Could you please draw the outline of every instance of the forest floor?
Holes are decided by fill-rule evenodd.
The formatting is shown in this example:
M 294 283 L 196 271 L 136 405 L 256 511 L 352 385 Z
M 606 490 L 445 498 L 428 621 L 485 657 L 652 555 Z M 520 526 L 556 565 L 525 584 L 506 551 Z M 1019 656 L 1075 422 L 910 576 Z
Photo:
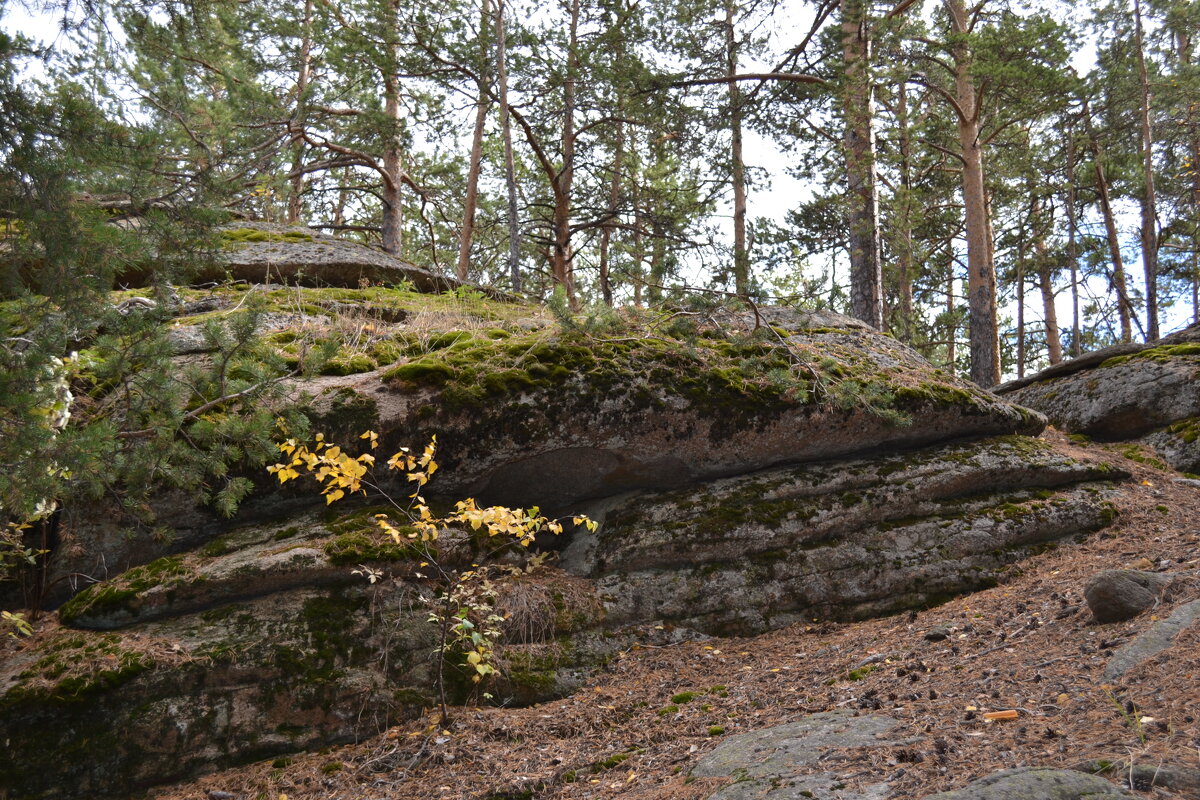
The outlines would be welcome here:
M 1114 650 L 1200 593 L 1200 580 L 1188 579 L 1164 598 L 1160 606 L 1126 623 L 1095 625 L 1081 594 L 1087 579 L 1099 570 L 1126 567 L 1176 572 L 1200 569 L 1200 488 L 1176 481 L 1177 475 L 1122 457 L 1119 447 L 1087 446 L 1089 453 L 1104 451 L 1135 476 L 1120 488 L 1117 523 L 1103 532 L 1023 561 L 1004 584 L 922 611 L 855 623 L 812 622 L 747 639 L 716 639 L 628 651 L 571 697 L 527 708 L 459 708 L 446 730 L 437 725 L 435 712 L 357 744 L 232 769 L 151 793 L 158 800 L 217 798 L 313 800 L 421 800 L 437 798 L 607 798 L 700 800 L 729 780 L 688 777 L 689 769 L 725 737 L 797 720 L 805 714 L 841 708 L 870 710 L 897 718 L 908 741 L 902 745 L 847 751 L 823 763 L 820 769 L 840 775 L 848 788 L 889 779 L 892 797 L 917 798 L 956 787 L 999 769 L 1024 765 L 1068 767 L 1093 759 L 1200 768 L 1200 625 L 1185 631 L 1166 652 L 1133 669 L 1111 685 L 1104 681 L 1104 667 Z M 1016 720 L 988 721 L 986 711 L 1017 710 Z M 924 634 L 939 625 L 950 628 L 948 639 L 928 642 Z M 1183 797 L 1155 787 L 1141 797 Z M 696 693 L 689 702 L 678 702 L 680 693 Z

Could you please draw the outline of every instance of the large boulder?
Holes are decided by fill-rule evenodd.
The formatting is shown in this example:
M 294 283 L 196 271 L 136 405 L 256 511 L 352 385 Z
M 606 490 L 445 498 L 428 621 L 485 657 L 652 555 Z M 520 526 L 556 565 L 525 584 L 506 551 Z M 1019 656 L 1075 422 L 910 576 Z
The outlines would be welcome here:
M 1044 428 L 1044 418 L 936 369 L 909 348 L 846 317 L 772 309 L 758 314 L 731 314 L 678 336 L 591 336 L 544 331 L 463 335 L 437 350 L 406 359 L 388 369 L 323 383 L 326 396 L 351 397 L 374 408 L 385 446 L 412 445 L 437 435 L 445 470 L 436 491 L 472 495 L 509 504 L 557 508 L 630 490 L 671 488 L 781 465 L 846 456 L 885 448 L 906 449 L 959 438 L 1018 433 L 1036 435 Z
M 370 428 L 380 433 L 383 451 L 422 446 L 436 435 L 441 469 L 426 491 L 452 500 L 471 495 L 488 502 L 569 512 L 581 502 L 629 491 L 675 488 L 778 466 L 992 435 L 1039 433 L 1045 419 L 933 367 L 912 350 L 854 320 L 836 314 L 775 309 L 710 315 L 700 323 L 671 332 L 593 334 L 563 329 L 514 304 L 479 300 L 460 311 L 446 298 L 383 290 L 294 290 L 268 287 L 262 294 L 269 312 L 329 313 L 327 331 L 372 329 L 373 343 L 337 356 L 352 374 L 327 374 L 292 381 L 288 400 L 307 406 L 316 429 L 348 446 L 360 446 L 359 434 Z M 151 503 L 155 522 L 68 508 L 64 516 L 65 544 L 56 555 L 51 580 L 77 575 L 100 577 L 204 543 L 241 523 L 281 518 L 316 499 L 310 484 L 280 492 L 258 471 L 259 489 L 232 523 L 172 495 Z M 269 334 L 287 357 L 297 345 L 287 330 Z M 403 482 L 390 486 L 398 494 L 409 492 Z
M 1200 471 L 1200 327 L 1192 327 L 1146 345 L 1121 345 L 1060 364 L 1027 378 L 998 386 L 994 391 L 1007 399 L 1042 412 L 1061 430 L 1082 434 L 1104 441 L 1137 441 L 1154 447 L 1176 469 L 1191 472 Z

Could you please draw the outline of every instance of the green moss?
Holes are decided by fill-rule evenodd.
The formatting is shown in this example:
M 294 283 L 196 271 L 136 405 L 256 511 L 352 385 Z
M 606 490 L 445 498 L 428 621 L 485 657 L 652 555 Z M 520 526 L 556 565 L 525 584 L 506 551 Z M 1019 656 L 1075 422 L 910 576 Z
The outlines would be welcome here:
M 382 376 L 384 380 L 421 386 L 441 386 L 455 376 L 455 370 L 444 362 L 436 358 L 426 357 L 405 363 L 387 370 Z
M 283 233 L 244 227 L 221 230 L 221 236 L 229 246 L 248 243 L 279 242 L 292 243 L 313 241 L 313 234 L 298 230 L 290 230 Z
M 679 712 L 679 705 L 672 704 L 658 710 L 657 713 L 660 716 L 664 716 L 675 713 Z
M 1133 444 L 1119 447 L 1119 452 L 1125 457 L 1131 460 L 1149 467 L 1162 471 L 1170 471 L 1170 467 L 1160 460 L 1150 455 L 1147 449 L 1140 445 Z
M 852 682 L 862 680 L 878 669 L 877 665 L 872 664 L 857 668 L 850 671 L 843 676 L 844 680 Z
M 680 705 L 687 704 L 698 697 L 703 693 L 694 691 L 686 691 L 672 696 L 671 701 L 674 704 Z
M 384 562 L 407 561 L 429 556 L 419 545 L 394 542 L 391 537 L 381 532 L 373 534 L 364 532 L 354 532 L 339 535 L 325 544 L 323 550 L 332 563 L 340 565 L 351 565 L 369 562 Z
M 529 671 L 525 670 L 510 670 L 507 676 L 515 688 L 525 693 L 531 693 L 536 696 L 553 690 L 557 682 L 556 673 L 552 672 Z
M 395 690 L 392 695 L 392 699 L 395 704 L 399 706 L 406 706 L 420 708 L 432 707 L 434 704 L 430 697 L 424 692 L 414 688 L 409 687 Z
M 74 596 L 59 608 L 60 620 L 68 624 L 85 614 L 99 614 L 108 613 L 127 606 L 141 593 L 159 585 L 175 586 L 196 578 L 192 571 L 183 565 L 180 557 L 164 557 L 145 565 L 131 569 L 111 580 L 92 585 Z
M 62 638 L 48 646 L 46 654 L 18 676 L 18 682 L 9 688 L 0 699 L 0 710 L 28 703 L 53 706 L 69 706 L 78 704 L 94 695 L 114 689 L 155 667 L 155 661 L 147 654 L 126 649 L 118 636 L 111 634 L 97 635 Z M 50 684 L 31 682 L 39 679 Z
M 321 767 L 321 772 L 326 775 L 331 775 L 341 771 L 344 767 L 343 762 L 337 761 L 334 761 L 327 763 Z
M 307 632 L 307 646 L 298 649 L 276 644 L 273 653 L 273 662 L 283 676 L 279 688 L 294 693 L 297 688 L 309 688 L 327 685 L 337 680 L 344 674 L 345 666 L 363 656 L 365 645 L 355 634 L 355 616 L 361 613 L 366 603 L 365 598 L 336 593 L 327 596 L 310 598 L 304 604 L 298 619 Z M 322 693 L 314 692 L 308 695 L 306 701 L 315 705 L 322 702 Z
M 321 367 L 320 374 L 344 376 L 369 372 L 377 368 L 378 364 L 368 353 L 348 351 L 343 349 Z
M 1187 444 L 1195 443 L 1200 437 L 1200 417 L 1191 417 L 1173 423 L 1165 428 L 1165 432 L 1175 435 Z
M 235 551 L 239 548 L 231 542 L 230 537 L 224 536 L 213 540 L 202 547 L 199 551 L 200 555 L 207 558 L 215 558 Z
M 1173 359 L 1187 357 L 1200 357 L 1200 343 L 1184 343 L 1175 345 L 1162 345 L 1155 347 L 1147 348 L 1136 353 L 1109 358 L 1100 364 L 1100 368 L 1114 367 L 1137 360 L 1149 360 L 1159 363 L 1165 363 Z
M 713 737 L 723 735 L 725 732 L 725 728 L 721 726 L 710 726 L 707 730 L 708 736 Z

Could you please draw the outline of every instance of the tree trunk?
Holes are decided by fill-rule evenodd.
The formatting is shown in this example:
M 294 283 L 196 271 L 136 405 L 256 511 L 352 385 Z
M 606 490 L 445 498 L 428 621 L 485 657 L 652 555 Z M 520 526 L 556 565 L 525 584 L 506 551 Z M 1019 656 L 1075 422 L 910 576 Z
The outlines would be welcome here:
M 460 231 L 459 253 L 456 269 L 456 275 L 459 280 L 467 280 L 477 203 L 479 177 L 481 169 L 483 140 L 488 104 L 485 65 L 488 61 L 487 52 L 487 38 L 485 34 L 490 22 L 490 0 L 481 0 L 480 45 L 480 70 L 475 119 L 465 197 L 463 219 Z
M 1143 167 L 1143 192 L 1140 199 L 1141 211 L 1141 241 L 1146 290 L 1146 338 L 1150 342 L 1159 338 L 1158 291 L 1157 283 L 1158 271 L 1158 226 L 1153 166 L 1153 137 L 1150 112 L 1151 96 L 1144 54 L 1143 30 L 1140 0 L 1134 0 L 1135 32 L 1135 48 L 1140 86 L 1140 114 Z
M 843 95 L 844 145 L 847 172 L 851 314 L 879 331 L 883 329 L 883 310 L 881 253 L 878 217 L 878 201 L 871 73 L 871 51 L 865 0 L 841 0 L 841 26 L 846 87 Z
M 632 247 L 632 261 L 633 301 L 636 308 L 644 308 L 645 274 L 643 268 L 646 258 L 644 243 L 644 226 L 646 222 L 646 216 L 642 207 L 641 184 L 636 171 L 631 174 L 631 204 L 634 211 L 634 229 Z M 637 148 L 636 135 L 633 140 L 635 153 Z
M 665 232 L 659 216 L 659 208 L 653 209 L 651 254 L 649 268 L 648 302 L 653 306 L 662 302 L 663 296 L 662 287 L 666 272 L 666 245 Z
M 1032 232 L 1036 256 L 1039 285 L 1042 301 L 1048 359 L 1051 365 L 1062 362 L 1062 349 L 1053 288 L 1053 265 L 1046 245 L 1044 231 L 1038 224 L 1038 200 L 1035 196 L 1034 201 L 1033 225 Z
M 1104 163 L 1103 151 L 1093 129 L 1089 106 L 1086 101 L 1083 108 L 1084 118 L 1093 158 L 1094 169 L 1097 182 L 1097 191 L 1105 226 L 1112 267 L 1112 285 L 1118 300 L 1118 313 L 1121 331 L 1121 342 L 1126 343 L 1132 342 L 1132 328 L 1131 324 L 1132 310 L 1127 291 L 1125 272 L 1115 220 L 1112 210 Z
M 508 221 L 509 241 L 508 264 L 511 286 L 514 292 L 521 292 L 522 284 L 519 261 L 520 249 L 520 233 L 518 213 L 517 193 L 510 113 L 509 114 L 506 56 L 506 32 L 504 0 L 497 0 L 496 18 L 495 22 L 497 45 L 496 63 L 502 139 L 504 150 L 505 176 L 508 206 Z
M 609 258 L 611 237 L 620 199 L 621 178 L 623 167 L 625 139 L 625 129 L 624 122 L 617 122 L 616 143 L 610 182 L 606 220 L 601 230 L 599 249 L 599 280 L 603 299 L 606 305 L 613 306 L 613 296 L 610 277 Z
M 308 88 L 311 77 L 311 66 L 313 11 L 313 0 L 306 0 L 304 9 L 303 30 L 297 73 L 295 118 L 293 122 L 291 184 L 289 190 L 287 220 L 288 224 L 294 225 L 300 222 L 302 214 L 302 201 L 305 183 L 305 179 L 301 171 L 304 165 L 303 159 L 305 146 L 301 136 L 305 123 Z
M 573 254 L 570 229 L 571 195 L 574 173 L 574 164 L 577 133 L 575 128 L 576 86 L 578 75 L 578 29 L 580 14 L 580 0 L 572 0 L 570 7 L 570 20 L 566 70 L 566 78 L 564 82 L 564 108 L 561 139 L 562 167 L 552 182 L 554 200 L 552 222 L 553 232 L 552 273 L 555 284 L 564 288 L 571 308 L 575 310 L 578 306 L 573 283 Z
M 951 254 L 948 269 L 948 275 L 946 291 L 946 315 L 948 327 L 947 334 L 947 365 L 951 374 L 957 374 L 956 364 L 956 343 L 957 327 L 954 321 L 955 307 L 954 280 L 954 264 L 953 255 Z
M 1076 205 L 1075 168 L 1075 148 L 1074 129 L 1068 132 L 1066 184 L 1066 209 L 1068 225 L 1068 234 L 1067 253 L 1071 277 L 1072 313 L 1072 334 L 1071 351 L 1073 358 L 1082 354 L 1079 295 L 1078 265 Z
M 750 274 L 749 255 L 746 244 L 746 218 L 747 208 L 742 122 L 743 118 L 742 97 L 739 85 L 736 81 L 729 81 L 728 86 L 730 113 L 732 179 L 734 198 L 734 268 L 735 290 L 738 295 L 748 297 L 750 289 Z M 726 0 L 724 33 L 725 37 L 727 77 L 737 75 L 738 59 L 738 45 L 735 34 L 735 0 Z
M 899 155 L 899 165 L 901 192 L 897 199 L 899 207 L 898 222 L 900 244 L 896 253 L 899 309 L 894 331 L 900 340 L 908 345 L 912 342 L 913 324 L 913 294 L 914 264 L 912 218 L 912 203 L 911 146 L 908 117 L 907 86 L 901 83 L 896 104 L 896 119 Z
M 1188 132 L 1188 145 L 1191 167 L 1191 198 L 1192 202 L 1191 217 L 1192 230 L 1191 277 L 1191 298 L 1193 309 L 1193 324 L 1200 324 L 1200 104 L 1194 102 L 1187 104 L 1186 125 Z M 1174 31 L 1177 56 L 1183 71 L 1190 71 L 1193 55 L 1193 33 L 1187 26 L 1181 25 Z
M 402 141 L 400 128 L 401 112 L 399 82 L 392 67 L 383 78 L 385 94 L 385 114 L 392 128 L 384 151 L 382 199 L 383 203 L 381 232 L 383 251 L 399 256 L 403 253 L 403 217 L 401 193 L 403 169 Z
M 969 31 L 968 13 L 963 0 L 946 0 L 952 31 L 957 38 L 950 50 L 954 61 L 956 99 L 958 104 L 958 135 L 963 159 L 962 188 L 965 211 L 968 265 L 969 340 L 971 357 L 970 378 L 980 387 L 989 388 L 999 382 L 1000 376 L 996 298 L 996 278 L 994 269 L 979 131 L 980 125 L 972 67 L 972 56 L 965 38 Z
M 1025 248 L 1024 233 L 1022 229 L 1019 242 L 1016 267 L 1017 273 L 1017 289 L 1016 293 L 1017 311 L 1016 331 L 1017 337 L 1016 352 L 1017 379 L 1023 378 L 1025 373 L 1026 351 L 1025 326 Z

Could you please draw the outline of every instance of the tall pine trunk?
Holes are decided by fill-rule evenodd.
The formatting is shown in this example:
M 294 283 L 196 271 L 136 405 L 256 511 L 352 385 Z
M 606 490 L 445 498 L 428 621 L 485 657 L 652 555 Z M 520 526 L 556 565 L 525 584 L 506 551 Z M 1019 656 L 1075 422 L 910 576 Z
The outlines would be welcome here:
M 287 223 L 295 225 L 300 221 L 302 214 L 302 202 L 305 184 L 305 179 L 302 170 L 304 166 L 304 143 L 301 135 L 305 123 L 308 88 L 311 77 L 313 40 L 312 36 L 313 14 L 313 0 L 306 0 L 304 10 L 303 31 L 297 71 L 295 119 L 293 123 L 292 160 L 291 178 L 288 199 Z
M 1026 353 L 1025 308 L 1025 266 L 1026 250 L 1024 230 L 1021 230 L 1019 238 L 1016 269 L 1017 287 L 1016 295 L 1017 309 L 1016 331 L 1017 337 L 1016 350 L 1017 379 L 1023 378 L 1025 373 Z
M 741 90 L 737 82 L 732 80 L 727 84 L 730 108 L 731 152 L 732 181 L 734 196 L 734 273 L 736 294 L 748 297 L 750 288 L 750 267 L 747 247 L 746 224 L 747 204 L 744 161 L 743 156 L 743 114 Z M 727 78 L 736 76 L 738 67 L 738 46 L 735 33 L 735 0 L 726 0 L 724 33 L 725 37 Z
M 1128 294 L 1123 259 L 1120 249 L 1119 237 L 1111 204 L 1108 182 L 1104 162 L 1104 154 L 1092 125 L 1090 107 L 1086 101 L 1083 107 L 1084 118 L 1093 158 L 1093 163 L 1097 184 L 1097 192 L 1106 231 L 1106 235 L 1112 266 L 1112 286 L 1117 296 L 1118 304 L 1118 313 L 1122 343 L 1132 342 L 1132 309 Z
M 520 235 L 514 155 L 508 97 L 506 35 L 504 0 L 497 0 L 495 25 L 497 45 L 496 56 L 497 84 L 502 137 L 503 141 L 506 189 L 508 210 L 508 231 L 509 235 L 508 266 L 512 291 L 520 293 L 522 286 L 519 260 L 520 252 Z
M 870 63 L 871 51 L 865 0 L 841 0 L 841 21 L 845 82 L 843 98 L 844 135 L 848 199 L 851 314 L 879 331 L 883 329 L 883 311 L 881 253 L 878 218 L 878 194 L 876 174 L 875 139 L 873 127 L 873 99 Z
M 553 194 L 553 210 L 552 223 L 553 247 L 551 261 L 552 273 L 555 284 L 563 288 L 572 309 L 579 307 L 574 291 L 573 270 L 573 256 L 570 223 L 575 154 L 577 134 L 575 127 L 576 93 L 579 66 L 578 57 L 578 30 L 580 15 L 580 0 L 572 0 L 570 7 L 570 19 L 566 69 L 566 78 L 564 82 L 564 107 L 561 138 L 562 167 L 552 182 Z
M 954 260 L 952 252 L 949 256 L 948 275 L 946 287 L 946 308 L 947 330 L 946 355 L 948 368 L 951 374 L 957 374 L 955 364 L 957 355 L 956 348 L 957 325 L 954 320 L 954 315 L 956 311 L 954 285 Z
M 606 211 L 606 220 L 601 230 L 599 249 L 599 279 L 603 300 L 609 306 L 613 306 L 613 296 L 610 275 L 610 245 L 620 199 L 621 178 L 623 169 L 625 141 L 625 124 L 620 120 L 617 124 L 616 143 L 612 166 L 612 174 L 610 179 L 608 203 Z
M 962 189 L 965 213 L 968 265 L 967 287 L 969 320 L 970 378 L 980 387 L 989 388 L 999 382 L 1000 376 L 996 298 L 996 279 L 990 238 L 991 228 L 988 212 L 980 137 L 980 122 L 976 99 L 976 89 L 971 71 L 973 59 L 966 37 L 969 32 L 969 19 L 964 0 L 946 0 L 952 31 L 956 38 L 951 50 L 954 65 L 956 98 L 958 106 L 958 135 L 962 156 Z
M 481 171 L 483 138 L 489 101 L 485 76 L 485 65 L 488 60 L 487 38 L 485 33 L 490 23 L 490 0 L 481 0 L 479 83 L 476 104 L 476 112 L 473 132 L 462 224 L 460 230 L 459 254 L 456 269 L 457 278 L 464 281 L 467 279 L 474 228 L 478 194 L 479 175 Z
M 912 204 L 911 145 L 908 115 L 907 86 L 901 83 L 896 104 L 896 120 L 899 156 L 899 166 L 901 190 L 899 199 L 898 232 L 900 243 L 896 254 L 899 309 L 894 331 L 901 342 L 912 343 L 913 315 L 914 245 L 912 215 Z
M 1140 198 L 1141 214 L 1141 241 L 1146 293 L 1146 338 L 1150 342 L 1159 338 L 1158 289 L 1158 228 L 1156 196 L 1153 169 L 1153 136 L 1151 124 L 1151 95 L 1144 53 L 1142 17 L 1140 0 L 1134 0 L 1135 32 L 1135 49 L 1140 87 L 1140 113 L 1143 180 L 1143 190 Z
M 1071 352 L 1073 357 L 1078 357 L 1082 352 L 1079 294 L 1076 206 L 1075 168 L 1076 160 L 1074 129 L 1068 133 L 1066 179 L 1066 197 L 1065 201 L 1068 229 L 1067 255 L 1069 264 L 1071 279 L 1072 313 L 1072 333 Z
M 1055 300 L 1053 281 L 1053 265 L 1046 243 L 1044 230 L 1038 223 L 1039 198 L 1033 197 L 1032 231 L 1037 267 L 1039 286 L 1042 302 L 1048 360 L 1051 365 L 1061 363 L 1063 356 Z
M 1193 102 L 1187 104 L 1186 125 L 1188 132 L 1188 148 L 1191 165 L 1191 226 L 1192 250 L 1190 259 L 1192 316 L 1192 324 L 1200 324 L 1200 104 Z M 1189 71 L 1192 65 L 1194 41 L 1194 33 L 1187 25 L 1179 25 L 1174 32 L 1177 57 L 1183 70 Z

